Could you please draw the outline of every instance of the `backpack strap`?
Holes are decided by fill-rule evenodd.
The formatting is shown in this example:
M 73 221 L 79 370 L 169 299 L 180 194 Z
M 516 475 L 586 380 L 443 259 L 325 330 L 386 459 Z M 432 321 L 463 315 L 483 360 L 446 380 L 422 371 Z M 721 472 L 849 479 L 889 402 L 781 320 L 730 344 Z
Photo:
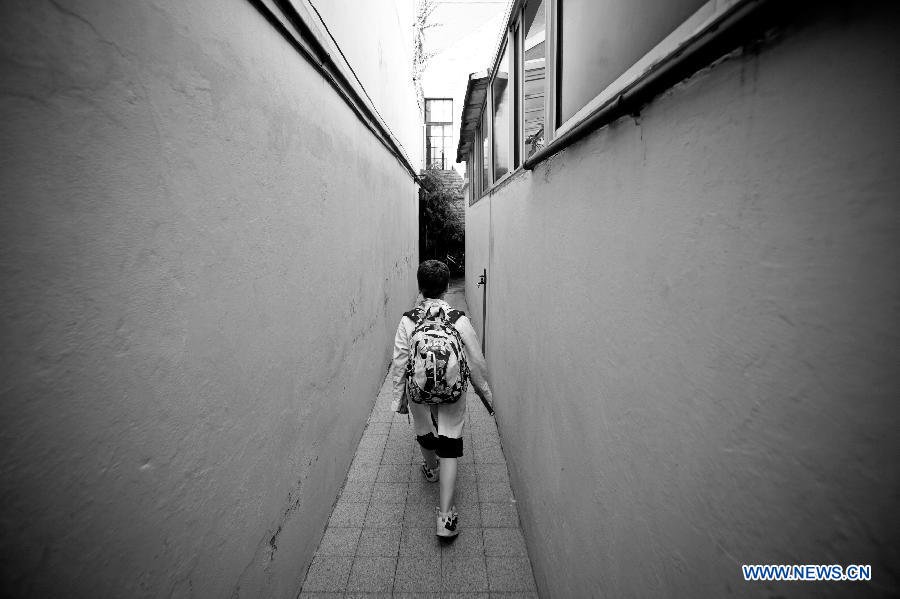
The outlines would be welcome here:
M 451 309 L 447 314 L 448 319 L 450 323 L 455 325 L 458 319 L 465 315 L 465 312 L 460 310 L 455 309 Z
M 418 324 L 424 315 L 425 314 L 424 309 L 420 307 L 417 307 L 413 309 L 403 313 L 403 316 L 407 317 L 415 323 Z
M 417 307 L 409 311 L 403 313 L 403 316 L 407 317 L 414 322 L 417 323 L 425 316 L 425 310 L 421 307 Z M 460 317 L 465 316 L 465 312 L 457 309 L 452 309 L 447 312 L 447 317 L 451 324 L 455 324 Z

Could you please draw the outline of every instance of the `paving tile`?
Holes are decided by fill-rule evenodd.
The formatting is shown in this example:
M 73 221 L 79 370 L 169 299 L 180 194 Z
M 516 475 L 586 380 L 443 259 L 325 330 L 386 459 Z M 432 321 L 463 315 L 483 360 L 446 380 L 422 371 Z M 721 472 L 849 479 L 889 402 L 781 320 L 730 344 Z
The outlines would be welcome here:
M 301 592 L 297 599 L 344 599 L 344 593 L 313 592 Z
M 410 464 L 413 460 L 413 455 L 410 447 L 406 446 L 405 447 L 393 446 L 389 444 L 385 449 L 381 459 L 381 464 Z
M 470 479 L 476 479 L 476 470 L 474 464 L 462 463 L 458 463 L 457 468 L 457 480 Z
M 382 458 L 387 439 L 387 435 L 378 435 L 367 438 L 363 438 L 358 446 L 356 453 L 356 458 L 361 462 L 380 462 Z
M 338 501 L 351 502 L 358 502 L 367 503 L 371 497 L 374 484 L 374 480 L 370 481 L 348 481 L 344 485 Z
M 475 447 L 475 463 L 484 463 L 505 464 L 505 460 L 501 448 L 498 446 L 487 446 L 483 447 Z
M 357 463 L 355 460 L 348 473 L 347 481 L 374 481 L 376 480 L 379 467 L 377 463 Z
M 372 423 L 377 428 L 373 428 L 371 425 L 365 429 L 358 445 L 358 450 L 367 447 L 383 447 L 387 442 L 389 434 L 389 427 L 390 423 Z M 388 432 L 375 432 L 383 427 L 388 426 Z
M 392 593 L 380 593 L 358 592 L 348 592 L 347 594 L 343 595 L 342 599 L 393 599 Z
M 478 488 L 479 500 L 484 503 L 493 502 L 495 503 L 510 502 L 514 499 L 509 483 L 479 483 Z
M 316 556 L 310 566 L 301 590 L 305 592 L 343 592 L 346 587 L 353 561 L 353 557 L 321 556 Z
M 530 563 L 528 558 L 498 557 L 486 557 L 490 592 L 509 591 L 527 591 L 536 592 L 536 587 L 534 581 Z
M 435 505 L 408 502 L 405 507 L 404 526 L 421 527 L 435 526 L 436 520 Z
M 428 483 L 426 480 L 415 480 L 409 484 L 407 496 L 407 503 L 420 504 L 426 504 L 433 507 L 438 505 L 439 501 L 439 484 L 433 483 Z
M 515 503 L 510 502 L 496 503 L 491 503 L 485 502 L 480 505 L 482 525 L 486 528 L 491 527 L 519 527 L 518 511 Z
M 438 592 L 442 591 L 441 562 L 440 557 L 412 556 L 399 556 L 394 583 L 394 592 Z
M 381 422 L 370 422 L 367 426 L 364 435 L 368 434 L 379 435 L 388 435 L 390 431 L 391 427 L 391 422 L 387 421 Z
M 475 467 L 479 483 L 484 482 L 509 482 L 509 475 L 506 464 L 492 464 L 478 463 Z
M 485 561 L 483 556 L 461 556 L 443 559 L 441 564 L 443 587 L 444 592 L 479 592 L 488 590 L 488 582 Z
M 328 527 L 362 527 L 365 519 L 367 504 L 363 503 L 355 503 L 339 501 L 334 508 L 328 523 Z
M 410 425 L 411 427 L 411 414 L 408 423 L 407 418 L 407 414 L 401 414 L 390 412 L 392 415 L 392 420 L 391 418 L 392 425 L 400 423 Z
M 400 527 L 403 521 L 405 507 L 403 504 L 381 503 L 370 503 L 365 516 L 364 525 L 366 528 L 389 527 Z
M 372 490 L 371 499 L 371 503 L 405 504 L 409 485 L 408 483 L 375 483 Z
M 414 439 L 414 427 L 411 421 L 407 421 L 404 417 L 399 419 L 392 419 L 390 432 L 401 432 L 407 434 L 409 439 Z
M 475 557 L 484 555 L 483 531 L 480 527 L 460 526 L 460 532 L 455 538 L 446 540 L 440 540 L 441 552 L 442 559 L 454 557 Z
M 441 554 L 441 546 L 439 538 L 435 534 L 435 526 L 433 522 L 430 527 L 423 527 L 419 526 L 415 527 L 404 526 L 402 530 L 399 550 L 399 554 L 404 557 L 419 556 L 423 556 L 429 558 L 439 558 Z
M 369 420 L 370 423 L 375 422 L 393 422 L 396 414 L 389 410 L 377 409 L 379 406 L 376 405 L 376 409 L 372 413 Z
M 518 592 L 507 593 L 495 592 L 490 592 L 490 599 L 539 599 L 538 593 L 534 592 L 527 592 L 522 591 Z
M 497 430 L 496 422 L 492 418 L 488 419 L 484 419 L 476 417 L 471 420 L 468 424 L 470 429 L 473 433 L 490 433 Z
M 492 446 L 500 446 L 500 440 L 499 435 L 496 431 L 484 430 L 481 430 L 472 432 L 472 444 L 474 448 L 479 449 Z
M 397 558 L 385 557 L 357 556 L 353 563 L 347 587 L 347 591 L 375 593 L 388 593 L 392 591 L 397 562 Z
M 456 507 L 459 517 L 459 523 L 460 527 L 481 527 L 482 525 L 479 504 L 474 502 L 472 503 L 458 503 Z
M 480 593 L 446 592 L 441 595 L 441 599 L 489 599 L 489 593 Z
M 329 527 L 326 530 L 322 540 L 319 545 L 316 555 L 331 556 L 355 556 L 362 528 Z
M 385 464 L 378 467 L 376 478 L 376 482 L 401 482 L 405 483 L 409 481 L 409 477 L 410 473 L 408 464 Z
M 410 593 L 401 592 L 401 593 L 395 592 L 392 597 L 395 599 L 443 599 L 443 594 L 439 592 L 420 592 Z
M 521 531 L 517 528 L 489 528 L 484 530 L 484 551 L 486 556 L 504 556 L 527 557 L 527 552 L 524 538 Z
M 476 502 L 479 500 L 478 486 L 475 479 L 471 478 L 466 478 L 460 479 L 458 478 L 455 485 L 454 494 L 454 498 L 457 504 Z
M 388 444 L 403 444 L 404 446 L 411 447 L 415 442 L 415 436 L 414 429 L 411 425 L 407 426 L 400 424 L 392 423 L 388 436 Z
M 395 527 L 385 528 L 363 528 L 358 542 L 357 551 L 357 556 L 373 556 L 396 557 L 398 553 L 401 535 L 401 527 Z

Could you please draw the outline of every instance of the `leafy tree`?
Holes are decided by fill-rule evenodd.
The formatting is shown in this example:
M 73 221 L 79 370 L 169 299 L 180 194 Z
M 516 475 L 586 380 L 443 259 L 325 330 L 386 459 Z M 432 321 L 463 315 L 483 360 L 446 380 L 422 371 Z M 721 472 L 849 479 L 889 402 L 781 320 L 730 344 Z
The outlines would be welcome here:
M 454 274 L 462 273 L 464 266 L 464 219 L 454 208 L 454 204 L 460 201 L 459 189 L 445 189 L 435 171 L 425 171 L 420 181 L 420 259 L 438 259 L 447 262 Z

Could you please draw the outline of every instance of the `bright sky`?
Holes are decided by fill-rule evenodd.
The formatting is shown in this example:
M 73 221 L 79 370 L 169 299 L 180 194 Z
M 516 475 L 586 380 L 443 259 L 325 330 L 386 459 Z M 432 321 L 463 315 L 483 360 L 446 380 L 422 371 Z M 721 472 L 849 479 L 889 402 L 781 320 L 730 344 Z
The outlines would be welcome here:
M 464 41 L 466 37 L 477 35 L 481 29 L 487 26 L 496 28 L 496 19 L 501 18 L 508 6 L 508 0 L 438 0 L 437 7 L 430 17 L 430 23 L 441 24 L 426 31 L 426 52 L 441 52 Z

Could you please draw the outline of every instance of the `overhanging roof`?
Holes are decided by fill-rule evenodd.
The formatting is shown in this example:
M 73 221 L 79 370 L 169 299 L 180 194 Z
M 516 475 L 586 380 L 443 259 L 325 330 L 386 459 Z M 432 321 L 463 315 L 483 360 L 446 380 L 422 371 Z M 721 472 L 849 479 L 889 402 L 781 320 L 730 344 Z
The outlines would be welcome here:
M 473 146 L 475 131 L 481 119 L 483 106 L 490 79 L 487 71 L 473 73 L 469 75 L 463 106 L 459 134 L 459 141 L 456 162 L 461 162 L 467 157 Z

